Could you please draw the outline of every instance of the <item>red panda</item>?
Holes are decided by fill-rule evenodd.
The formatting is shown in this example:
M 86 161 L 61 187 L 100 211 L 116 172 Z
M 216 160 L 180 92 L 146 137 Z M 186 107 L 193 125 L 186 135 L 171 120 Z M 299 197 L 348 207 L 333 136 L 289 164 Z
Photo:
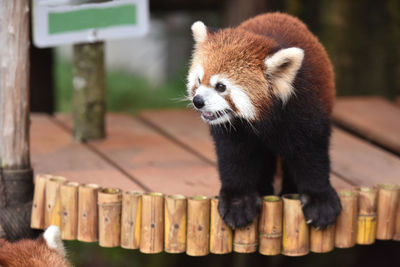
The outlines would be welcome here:
M 317 227 L 323 228 L 334 222 L 341 209 L 339 198 L 329 182 L 330 163 L 329 158 L 329 142 L 331 130 L 331 113 L 335 96 L 334 74 L 332 65 L 324 48 L 318 40 L 299 19 L 282 13 L 267 13 L 250 19 L 234 28 L 219 29 L 214 31 L 208 28 L 201 22 L 194 22 L 192 29 L 195 45 L 187 80 L 187 94 L 195 109 L 201 113 L 201 118 L 210 125 L 210 130 L 215 143 L 221 182 L 219 212 L 226 223 L 232 227 L 242 227 L 251 222 L 258 214 L 261 204 L 260 196 L 272 193 L 272 180 L 275 172 L 277 157 L 282 158 L 283 178 L 283 186 L 282 193 L 298 192 L 301 198 L 304 214 L 308 222 Z
M 62 267 L 68 267 L 72 266 L 67 260 L 65 250 L 61 238 L 61 234 L 59 228 L 56 226 L 49 226 L 45 232 L 36 240 L 25 239 L 15 242 L 9 242 L 4 239 L 0 239 L 0 266 L 5 267 L 55 267 L 53 266 Z

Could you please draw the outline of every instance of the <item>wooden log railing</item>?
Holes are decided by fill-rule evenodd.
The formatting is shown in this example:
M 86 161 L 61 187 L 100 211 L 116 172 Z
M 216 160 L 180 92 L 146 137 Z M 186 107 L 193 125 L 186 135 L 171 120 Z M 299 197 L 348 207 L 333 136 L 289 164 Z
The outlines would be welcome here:
M 338 191 L 343 209 L 335 224 L 321 230 L 308 225 L 303 215 L 299 194 L 288 194 L 281 196 L 263 196 L 263 207 L 259 218 L 246 227 L 233 230 L 226 225 L 218 213 L 218 197 L 195 196 L 187 198 L 182 195 L 164 195 L 160 193 L 123 192 L 119 189 L 111 188 L 102 188 L 92 184 L 79 186 L 79 195 L 76 183 L 67 183 L 66 179 L 49 175 L 37 175 L 36 186 L 32 211 L 31 228 L 44 229 L 52 223 L 60 226 L 64 239 L 91 242 L 99 240 L 99 245 L 103 247 L 112 247 L 121 246 L 127 249 L 140 249 L 141 252 L 150 254 L 164 251 L 168 253 L 186 253 L 193 256 L 203 256 L 209 253 L 218 254 L 226 254 L 231 252 L 250 253 L 258 251 L 264 255 L 273 255 L 302 256 L 310 252 L 323 253 L 331 251 L 334 247 L 343 248 L 353 247 L 356 243 L 362 245 L 374 244 L 375 240 L 400 240 L 399 185 L 383 184 L 372 187 L 362 187 Z M 76 209 L 66 206 L 60 205 L 61 209 L 56 213 L 46 197 L 51 196 L 51 202 L 64 199 L 66 191 Z M 73 191 L 74 196 L 68 191 Z

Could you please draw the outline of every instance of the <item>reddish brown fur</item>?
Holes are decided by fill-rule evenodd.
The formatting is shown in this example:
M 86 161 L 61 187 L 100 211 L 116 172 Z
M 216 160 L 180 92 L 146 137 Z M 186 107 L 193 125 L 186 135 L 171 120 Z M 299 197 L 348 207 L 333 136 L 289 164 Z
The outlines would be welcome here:
M 319 97 L 328 112 L 331 113 L 333 107 L 335 96 L 334 74 L 332 65 L 324 48 L 319 41 L 308 29 L 306 25 L 296 18 L 282 13 L 271 13 L 257 16 L 249 20 L 242 23 L 238 28 L 254 32 L 258 34 L 272 36 L 283 48 L 294 47 L 298 47 L 303 49 L 305 53 L 302 68 L 307 69 L 307 72 L 313 74 L 312 78 L 314 82 L 312 89 L 317 91 Z
M 267 89 L 267 82 L 265 76 L 265 70 L 264 59 L 281 48 L 298 47 L 303 49 L 305 53 L 302 68 L 307 69 L 307 73 L 312 73 L 310 89 L 316 91 L 327 112 L 331 113 L 335 95 L 334 75 L 332 66 L 325 50 L 316 37 L 307 29 L 306 25 L 296 18 L 282 13 L 270 13 L 257 16 L 244 22 L 237 27 L 220 30 L 215 33 L 209 33 L 205 41 L 197 44 L 193 59 L 193 66 L 200 64 L 204 67 L 205 74 L 201 82 L 208 87 L 210 78 L 214 74 L 223 74 L 240 86 L 246 91 L 255 106 L 258 110 L 267 108 L 270 94 Z
M 53 267 L 57 266 L 58 267 L 71 266 L 67 260 L 56 250 L 48 247 L 42 235 L 41 237 L 35 240 L 25 239 L 17 242 L 11 243 L 5 240 L 4 239 L 0 240 L 0 266 L 9 267 Z

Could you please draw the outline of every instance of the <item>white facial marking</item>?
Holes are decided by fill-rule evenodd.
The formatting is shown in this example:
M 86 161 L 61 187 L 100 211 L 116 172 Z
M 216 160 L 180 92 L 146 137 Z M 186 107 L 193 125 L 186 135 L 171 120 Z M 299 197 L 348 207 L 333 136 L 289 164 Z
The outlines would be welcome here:
M 226 109 L 230 109 L 230 107 L 226 100 L 220 95 L 216 92 L 214 88 L 210 88 L 202 85 L 196 91 L 196 96 L 199 95 L 204 101 L 205 105 L 203 109 L 210 112 L 214 112 L 221 111 Z
M 204 101 L 204 106 L 200 110 L 202 114 L 201 118 L 206 122 L 210 124 L 220 124 L 229 121 L 232 115 L 231 112 L 231 108 L 226 100 L 213 88 L 211 88 L 201 85 L 196 91 L 196 96 L 201 97 Z M 212 120 L 207 119 L 207 115 L 214 116 Z
M 210 77 L 210 83 L 214 88 L 217 83 L 221 83 L 225 85 L 227 89 L 220 95 L 225 95 L 229 94 L 233 103 L 234 103 L 239 112 L 238 112 L 241 117 L 247 120 L 255 119 L 255 109 L 250 99 L 240 86 L 238 86 L 233 83 L 228 79 L 221 75 L 217 74 Z
M 192 90 L 193 86 L 197 85 L 198 86 L 200 85 L 198 81 L 200 80 L 201 81 L 204 75 L 204 70 L 202 66 L 201 65 L 197 65 L 191 72 L 189 72 L 187 79 L 187 92 L 189 97 L 192 97 Z
M 63 256 L 65 256 L 66 255 L 63 243 L 61 239 L 61 233 L 60 229 L 56 226 L 54 225 L 50 225 L 46 230 L 43 235 L 44 238 L 48 247 L 56 250 Z
M 295 47 L 280 50 L 271 56 L 267 57 L 264 61 L 267 68 L 267 73 L 270 78 L 271 76 L 271 81 L 273 84 L 273 88 L 278 97 L 280 97 L 284 103 L 285 103 L 294 92 L 292 85 L 297 73 L 301 66 L 304 56 L 304 52 L 302 49 Z M 286 62 L 288 65 L 282 67 Z
M 191 28 L 195 42 L 198 43 L 202 42 L 206 39 L 207 35 L 207 29 L 204 23 L 200 21 L 196 21 L 191 27 Z

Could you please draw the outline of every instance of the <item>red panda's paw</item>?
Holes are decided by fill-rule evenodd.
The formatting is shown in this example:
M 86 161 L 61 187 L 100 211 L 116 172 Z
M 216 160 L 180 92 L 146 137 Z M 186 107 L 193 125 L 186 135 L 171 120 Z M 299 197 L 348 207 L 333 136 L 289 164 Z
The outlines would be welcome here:
M 218 210 L 220 215 L 223 219 L 227 225 L 233 229 L 238 228 L 242 228 L 251 223 L 256 217 L 259 213 L 261 209 L 262 202 L 260 197 L 258 193 L 254 193 L 239 197 L 235 196 L 231 196 L 225 192 L 221 191 L 219 197 Z
M 302 207 L 306 222 L 310 224 L 318 229 L 324 229 L 335 222 L 337 217 L 341 211 L 341 205 L 340 200 L 335 190 L 331 187 L 327 188 L 329 189 L 319 192 L 321 193 L 305 194 L 301 194 L 300 199 L 302 203 Z

